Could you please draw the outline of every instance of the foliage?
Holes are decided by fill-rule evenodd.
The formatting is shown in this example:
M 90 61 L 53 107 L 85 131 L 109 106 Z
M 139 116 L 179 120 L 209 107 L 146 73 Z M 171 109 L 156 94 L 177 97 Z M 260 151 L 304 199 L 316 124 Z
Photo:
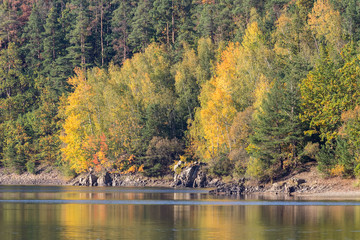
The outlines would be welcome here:
M 144 174 L 148 176 L 157 176 L 162 175 L 168 172 L 169 167 L 174 160 L 178 160 L 183 152 L 183 147 L 181 143 L 178 139 L 172 139 L 170 140 L 159 137 L 154 137 L 150 142 L 148 148 L 146 152 L 146 156 L 144 164 Z
M 214 160 L 210 162 L 209 167 L 209 172 L 214 175 L 217 176 L 227 176 L 231 174 L 234 166 L 229 159 L 225 156 L 219 156 L 218 158 L 212 159 Z
M 324 173 L 335 176 L 359 176 L 360 168 L 359 66 L 360 61 L 358 44 L 360 29 L 359 5 L 356 1 L 304 0 L 288 1 L 220 1 L 110 0 L 73 0 L 25 1 L 4 1 L 0 6 L 0 159 L 3 165 L 22 171 L 32 172 L 37 164 L 45 163 L 62 167 L 71 174 L 89 171 L 112 171 L 125 174 L 140 172 L 150 176 L 160 176 L 169 172 L 168 167 L 181 156 L 188 161 L 207 161 L 215 175 L 251 176 L 260 180 L 269 180 L 290 172 L 306 160 L 316 160 Z

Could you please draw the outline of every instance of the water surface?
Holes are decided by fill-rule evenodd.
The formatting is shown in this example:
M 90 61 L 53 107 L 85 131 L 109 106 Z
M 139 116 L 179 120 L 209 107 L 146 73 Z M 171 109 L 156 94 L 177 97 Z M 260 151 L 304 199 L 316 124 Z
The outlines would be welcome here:
M 334 201 L 303 200 L 288 198 L 257 196 L 249 196 L 242 198 L 216 197 L 208 195 L 206 190 L 179 190 L 159 188 L 130 188 L 50 187 L 28 186 L 0 186 L 0 239 L 255 239 L 360 239 L 360 201 L 355 200 L 349 201 L 338 200 Z

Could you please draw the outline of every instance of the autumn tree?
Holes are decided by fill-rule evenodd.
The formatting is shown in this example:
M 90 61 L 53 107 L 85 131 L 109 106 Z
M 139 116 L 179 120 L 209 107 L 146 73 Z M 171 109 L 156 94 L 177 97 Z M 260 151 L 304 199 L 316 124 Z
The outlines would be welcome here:
M 221 62 L 216 66 L 216 77 L 202 85 L 200 100 L 201 107 L 196 112 L 194 121 L 191 123 L 190 134 L 196 155 L 200 158 L 208 161 L 223 153 L 227 154 L 233 150 L 233 136 L 230 135 L 232 125 L 237 112 L 241 112 L 252 106 L 255 100 L 254 90 L 259 83 L 267 80 L 262 72 L 269 66 L 271 59 L 270 52 L 266 47 L 261 37 L 261 33 L 256 22 L 249 24 L 242 45 L 238 44 L 230 44 L 222 54 Z
M 343 46 L 342 34 L 341 17 L 338 11 L 334 10 L 332 6 L 328 0 L 319 0 L 314 3 L 312 11 L 308 16 L 308 24 L 311 30 L 317 41 L 315 42 L 317 46 L 319 52 L 320 44 L 325 43 L 334 48 L 337 53 L 340 53 L 340 51 Z

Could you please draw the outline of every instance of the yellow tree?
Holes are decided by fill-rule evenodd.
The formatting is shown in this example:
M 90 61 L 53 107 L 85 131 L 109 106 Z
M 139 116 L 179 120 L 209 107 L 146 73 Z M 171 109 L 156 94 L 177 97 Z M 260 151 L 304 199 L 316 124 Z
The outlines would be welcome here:
M 86 77 L 86 72 L 76 68 L 74 77 L 69 78 L 68 82 L 75 87 L 75 91 L 66 98 L 62 99 L 63 103 L 63 113 L 65 117 L 65 121 L 63 125 L 64 130 L 61 139 L 65 145 L 62 149 L 63 157 L 76 172 L 80 172 L 87 171 L 91 165 L 90 160 L 86 158 L 86 153 L 82 146 L 87 136 L 87 129 L 92 127 L 89 111 L 87 107 L 92 94 L 91 87 L 87 82 Z
M 271 65 L 271 55 L 263 41 L 261 32 L 256 22 L 253 22 L 248 25 L 242 44 L 230 44 L 221 55 L 221 61 L 216 67 L 215 77 L 201 87 L 200 102 L 201 106 L 197 109 L 194 120 L 190 124 L 190 129 L 189 133 L 192 143 L 192 147 L 198 157 L 207 161 L 216 157 L 223 153 L 227 154 L 232 150 L 234 146 L 239 147 L 243 141 L 239 140 L 239 144 L 236 143 L 237 134 L 242 134 L 246 132 L 235 130 L 231 131 L 233 124 L 240 125 L 238 121 L 248 119 L 246 118 L 238 117 L 235 124 L 234 120 L 238 112 L 243 112 L 255 102 L 255 90 L 261 82 L 267 82 L 267 79 L 262 72 Z
M 109 71 L 109 80 L 103 89 L 104 93 L 104 113 L 107 117 L 109 132 L 109 149 L 112 153 L 112 157 L 116 160 L 124 159 L 124 154 L 144 155 L 152 138 L 157 136 L 171 139 L 181 129 L 175 127 L 175 87 L 174 78 L 171 73 L 171 67 L 167 52 L 165 47 L 155 44 L 151 44 L 144 52 L 135 54 L 132 58 L 125 61 L 121 68 L 110 64 Z M 183 86 L 180 83 L 179 89 Z
M 62 100 L 62 113 L 65 117 L 65 121 L 63 125 L 63 133 L 61 136 L 64 146 L 62 150 L 64 160 L 67 161 L 72 169 L 79 173 L 87 171 L 93 168 L 100 170 L 109 168 L 110 164 L 106 155 L 108 150 L 107 146 L 105 133 L 107 128 L 102 111 L 104 104 L 102 91 L 103 87 L 102 82 L 106 81 L 107 75 L 105 71 L 95 68 L 86 72 L 84 70 L 76 69 L 75 76 L 71 77 L 68 81 L 74 88 L 74 92 Z
M 333 8 L 328 0 L 317 0 L 314 4 L 312 11 L 308 16 L 308 24 L 315 37 L 320 41 L 324 39 L 327 44 L 331 46 L 340 54 L 341 49 L 344 45 L 342 38 L 342 34 L 341 17 L 339 12 L 333 9 Z

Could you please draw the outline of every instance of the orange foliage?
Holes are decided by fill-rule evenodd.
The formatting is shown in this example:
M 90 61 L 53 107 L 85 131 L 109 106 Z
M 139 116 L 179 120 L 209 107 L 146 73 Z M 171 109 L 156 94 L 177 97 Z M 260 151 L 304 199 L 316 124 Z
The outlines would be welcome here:
M 335 167 L 330 170 L 330 175 L 334 177 L 338 177 L 337 176 L 339 177 L 344 176 L 345 170 L 343 165 L 338 164 L 334 166 Z
M 112 165 L 110 161 L 107 156 L 108 152 L 108 146 L 106 137 L 104 133 L 99 136 L 100 137 L 89 136 L 83 147 L 85 151 L 88 155 L 87 159 L 93 159 L 91 165 L 95 169 L 96 173 L 104 170 L 108 170 L 111 166 Z

